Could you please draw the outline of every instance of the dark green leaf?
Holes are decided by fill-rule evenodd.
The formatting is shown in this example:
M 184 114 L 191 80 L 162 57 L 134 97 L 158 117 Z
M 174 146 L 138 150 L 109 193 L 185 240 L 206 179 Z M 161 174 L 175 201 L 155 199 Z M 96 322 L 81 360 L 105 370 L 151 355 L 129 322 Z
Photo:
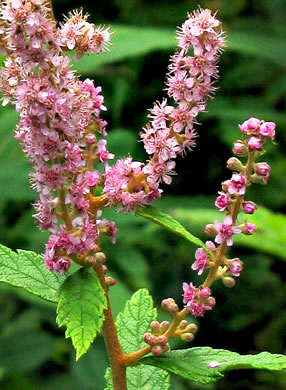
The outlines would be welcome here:
M 212 257 L 213 254 L 200 239 L 196 237 L 190 233 L 176 220 L 170 215 L 161 211 L 153 206 L 149 206 L 140 209 L 136 213 L 137 215 L 145 218 L 157 224 L 158 224 L 176 234 L 186 239 L 199 247 L 203 247 Z
M 45 266 L 43 262 L 42 256 L 30 251 L 18 250 L 18 253 L 13 252 L 12 250 L 0 244 L 0 281 L 10 284 L 17 287 L 21 287 L 34 294 L 48 301 L 56 302 L 57 300 L 56 294 L 62 282 L 64 281 L 65 277 L 55 273 L 50 272 Z
M 257 355 L 242 355 L 226 350 L 218 349 L 216 350 L 209 347 L 198 347 L 185 350 L 172 351 L 164 354 L 158 357 L 146 357 L 140 360 L 140 363 L 154 366 L 165 370 L 176 375 L 178 375 L 188 380 L 205 384 L 215 382 L 221 378 L 225 372 L 233 370 L 242 369 L 280 370 L 286 369 L 286 356 L 264 352 Z
M 73 345 L 76 350 L 76 360 L 86 353 L 97 334 L 102 328 L 104 317 L 104 311 L 107 307 L 105 293 L 95 272 L 82 268 L 76 272 L 69 276 L 61 286 L 58 293 L 57 322 L 60 327 L 64 325 L 67 329 L 65 334 L 67 338 L 71 337 Z

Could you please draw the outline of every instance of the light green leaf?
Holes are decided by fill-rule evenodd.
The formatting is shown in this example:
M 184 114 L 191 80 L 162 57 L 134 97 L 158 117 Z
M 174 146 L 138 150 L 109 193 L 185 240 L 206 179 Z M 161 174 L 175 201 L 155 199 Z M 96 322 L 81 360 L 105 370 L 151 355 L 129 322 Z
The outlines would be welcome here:
M 205 384 L 216 382 L 222 377 L 225 372 L 233 370 L 242 369 L 278 370 L 286 369 L 286 356 L 265 352 L 255 355 L 240 355 L 237 353 L 226 350 L 218 349 L 216 350 L 209 347 L 197 347 L 192 349 L 172 351 L 164 354 L 158 357 L 146 357 L 140 360 L 140 363 L 154 366 L 165 370 L 176 375 L 178 375 L 188 380 Z
M 30 251 L 18 250 L 16 254 L 10 249 L 0 244 L 0 281 L 4 282 L 17 287 L 21 287 L 34 294 L 46 300 L 56 302 L 57 300 L 56 294 L 65 277 L 49 271 L 45 266 L 43 262 L 42 256 Z
M 76 272 L 69 276 L 61 286 L 58 293 L 57 322 L 60 327 L 64 325 L 67 329 L 65 334 L 67 338 L 71 337 L 73 345 L 76 350 L 76 360 L 86 353 L 97 334 L 102 328 L 104 317 L 104 311 L 107 307 L 107 303 L 104 291 L 95 272 L 82 268 Z
M 153 302 L 151 297 L 146 289 L 141 289 L 136 292 L 126 304 L 124 311 L 118 315 L 116 322 L 119 340 L 124 353 L 130 353 L 142 348 L 146 345 L 143 339 L 143 334 L 150 330 L 150 323 L 157 318 L 157 312 L 155 308 L 153 308 Z M 140 366 L 130 367 L 127 368 L 127 384 L 128 390 L 165 390 L 169 389 L 169 376 L 165 371 L 150 367 L 146 370 L 147 366 L 139 365 Z M 108 369 L 105 376 L 107 384 L 107 390 L 111 390 L 113 389 L 110 369 Z
M 29 165 L 28 160 L 23 153 L 19 144 L 14 138 L 14 128 L 17 122 L 18 115 L 12 108 L 6 108 L 6 110 L 2 109 L 0 111 L 0 134 L 1 138 L 0 157 L 0 179 L 1 197 L 0 202 L 8 198 L 29 200 L 33 200 L 35 197 L 35 192 L 30 189 L 29 185 L 28 174 L 31 169 Z
M 212 257 L 214 255 L 205 244 L 198 238 L 193 235 L 189 232 L 176 220 L 170 215 L 152 206 L 148 206 L 140 209 L 136 213 L 137 215 L 145 218 L 157 224 L 186 239 L 199 247 L 203 247 Z

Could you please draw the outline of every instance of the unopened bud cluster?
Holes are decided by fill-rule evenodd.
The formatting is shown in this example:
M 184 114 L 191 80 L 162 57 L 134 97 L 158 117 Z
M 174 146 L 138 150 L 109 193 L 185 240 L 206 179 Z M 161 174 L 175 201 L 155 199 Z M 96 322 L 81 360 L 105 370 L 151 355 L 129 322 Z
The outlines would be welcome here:
M 168 340 L 166 336 L 163 334 L 166 332 L 170 325 L 168 321 L 164 321 L 160 323 L 157 321 L 153 321 L 150 326 L 152 333 L 146 332 L 148 333 L 145 333 L 143 338 L 146 343 L 151 346 L 151 351 L 154 356 L 157 356 L 169 350 Z
M 240 211 L 246 214 L 252 214 L 256 211 L 257 207 L 255 203 L 249 200 L 244 199 L 247 187 L 254 183 L 266 184 L 269 178 L 270 166 L 265 162 L 256 162 L 256 159 L 265 153 L 264 146 L 267 142 L 275 140 L 275 123 L 271 122 L 266 122 L 256 118 L 251 118 L 238 126 L 243 134 L 243 139 L 235 142 L 233 149 L 236 157 L 231 157 L 227 162 L 227 167 L 233 171 L 232 177 L 222 183 L 222 188 L 215 202 L 215 206 L 222 212 L 227 214 L 222 222 L 216 221 L 212 224 L 207 224 L 205 228 L 205 233 L 215 238 L 214 241 L 207 241 L 204 248 L 198 248 L 195 254 L 195 261 L 192 266 L 192 270 L 198 271 L 199 276 L 207 269 L 216 271 L 210 283 L 217 279 L 221 279 L 225 286 L 232 287 L 236 284 L 233 277 L 238 277 L 242 271 L 243 263 L 239 258 L 229 259 L 224 255 L 225 249 L 233 245 L 233 234 L 241 234 L 251 235 L 256 229 L 255 225 L 245 220 L 244 223 L 236 224 L 237 216 Z M 202 294 L 207 287 L 209 282 L 207 279 L 207 283 L 197 289 L 191 284 L 183 283 L 183 288 L 184 292 L 183 296 L 185 305 L 195 317 L 204 315 L 205 310 L 209 310 L 213 307 L 209 301 L 209 296 L 210 292 L 206 292 L 206 297 L 203 301 Z M 248 157 L 245 164 L 239 159 L 243 157 Z M 197 305 L 199 305 L 200 310 L 197 310 Z

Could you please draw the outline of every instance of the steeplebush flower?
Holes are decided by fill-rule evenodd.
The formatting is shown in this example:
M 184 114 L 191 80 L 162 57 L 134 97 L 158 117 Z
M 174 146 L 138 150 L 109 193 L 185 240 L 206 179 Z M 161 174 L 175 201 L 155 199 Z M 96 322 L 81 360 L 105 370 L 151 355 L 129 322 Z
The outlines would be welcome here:
M 215 202 L 215 206 L 222 212 L 227 213 L 222 223 L 214 220 L 214 224 L 207 224 L 205 228 L 205 233 L 214 237 L 214 241 L 220 246 L 216 247 L 211 241 L 206 241 L 206 247 L 197 249 L 192 269 L 202 275 L 205 269 L 208 268 L 209 272 L 205 282 L 198 288 L 191 283 L 183 282 L 183 302 L 192 315 L 197 316 L 204 316 L 205 310 L 209 310 L 213 307 L 211 303 L 213 298 L 209 297 L 208 305 L 201 303 L 202 291 L 207 288 L 209 289 L 215 280 L 221 279 L 225 286 L 232 287 L 236 284 L 232 276 L 239 277 L 242 270 L 242 262 L 239 258 L 232 259 L 228 259 L 226 255 L 227 247 L 233 246 L 233 235 L 243 233 L 241 234 L 251 235 L 256 231 L 257 227 L 252 222 L 245 221 L 241 224 L 237 225 L 237 218 L 240 211 L 246 214 L 252 214 L 256 211 L 257 207 L 255 203 L 244 199 L 247 187 L 254 183 L 266 184 L 269 178 L 270 166 L 264 162 L 256 162 L 254 161 L 266 151 L 263 149 L 266 142 L 274 140 L 275 132 L 275 124 L 272 122 L 265 122 L 257 118 L 251 118 L 238 126 L 246 139 L 239 140 L 234 143 L 233 152 L 240 157 L 248 157 L 246 164 L 243 164 L 238 158 L 233 157 L 228 160 L 227 167 L 234 172 L 231 178 L 222 183 L 222 188 Z

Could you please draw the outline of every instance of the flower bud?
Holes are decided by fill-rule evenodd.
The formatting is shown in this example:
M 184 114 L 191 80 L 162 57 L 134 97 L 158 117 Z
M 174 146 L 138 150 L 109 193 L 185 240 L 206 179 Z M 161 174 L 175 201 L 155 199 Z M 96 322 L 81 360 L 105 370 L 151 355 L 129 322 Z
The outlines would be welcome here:
M 94 134 L 90 133 L 88 134 L 87 134 L 85 138 L 87 142 L 87 143 L 91 144 L 95 142 L 96 140 L 96 138 Z
M 167 352 L 169 350 L 169 346 L 170 345 L 166 344 L 161 346 L 162 350 L 162 352 Z
M 259 133 L 260 135 L 264 137 L 269 137 L 273 140 L 275 137 L 275 128 L 276 126 L 274 122 L 265 122 L 260 126 Z
M 242 141 L 239 140 L 235 142 L 233 146 L 233 153 L 238 156 L 240 157 L 244 157 L 247 156 L 248 152 L 248 150 L 246 146 Z
M 116 284 L 116 280 L 113 278 L 109 276 L 107 277 L 105 277 L 105 282 L 108 287 L 114 286 Z
M 214 225 L 215 224 L 208 224 L 205 226 L 205 230 L 204 230 L 206 234 L 213 235 L 213 236 L 217 234 L 217 231 Z
M 259 118 L 252 117 L 251 118 L 247 120 L 247 128 L 250 130 L 254 130 L 258 128 L 260 126 L 261 120 L 257 119 Z
M 152 347 L 151 352 L 153 355 L 154 356 L 159 356 L 162 352 L 162 347 L 160 345 L 156 345 Z
M 262 163 L 257 163 L 255 166 L 255 173 L 260 176 L 268 176 L 270 172 L 271 169 L 269 165 L 265 162 L 260 162 Z
M 162 321 L 160 325 L 161 331 L 161 333 L 163 333 L 169 328 L 170 324 L 168 321 L 163 321 L 163 323 Z
M 212 308 L 216 305 L 216 301 L 214 297 L 209 297 L 207 300 L 208 305 Z
M 232 157 L 228 159 L 227 164 L 227 168 L 233 171 L 237 171 L 240 172 L 242 171 L 244 167 L 240 160 L 235 157 Z
M 186 329 L 187 332 L 195 334 L 197 332 L 198 328 L 198 326 L 196 324 L 192 323 L 188 325 Z
M 202 287 L 199 289 L 200 297 L 203 298 L 208 298 L 210 296 L 211 292 L 209 288 L 207 287 Z
M 189 325 L 188 322 L 189 321 L 183 320 L 180 322 L 179 329 L 184 329 Z
M 185 333 L 180 336 L 182 340 L 188 342 L 192 342 L 194 338 L 194 335 L 191 333 Z
M 152 321 L 150 325 L 150 327 L 152 331 L 152 332 L 156 333 L 160 333 L 160 323 L 157 321 Z
M 247 143 L 250 150 L 260 150 L 262 147 L 262 142 L 260 138 L 255 136 L 254 136 L 250 137 L 250 138 Z
M 167 339 L 166 336 L 161 335 L 161 337 L 160 335 L 157 339 L 157 343 L 161 344 L 162 345 L 166 344 L 167 343 Z
M 104 263 L 106 260 L 106 255 L 102 252 L 97 252 L 95 255 L 96 262 L 97 261 L 101 263 Z
M 270 175 L 266 176 L 262 176 L 255 174 L 254 174 L 250 176 L 250 179 L 251 183 L 261 184 L 263 185 L 267 184 L 269 176 Z
M 254 212 L 257 208 L 256 204 L 254 202 L 248 201 L 243 201 L 242 204 L 242 208 L 244 212 L 244 213 L 249 214 L 253 214 Z
M 231 288 L 235 286 L 236 282 L 232 277 L 223 277 L 222 280 L 223 283 L 226 287 Z
M 222 182 L 222 189 L 224 192 L 228 192 L 229 187 L 231 183 L 231 181 L 229 180 L 225 180 L 227 181 Z

